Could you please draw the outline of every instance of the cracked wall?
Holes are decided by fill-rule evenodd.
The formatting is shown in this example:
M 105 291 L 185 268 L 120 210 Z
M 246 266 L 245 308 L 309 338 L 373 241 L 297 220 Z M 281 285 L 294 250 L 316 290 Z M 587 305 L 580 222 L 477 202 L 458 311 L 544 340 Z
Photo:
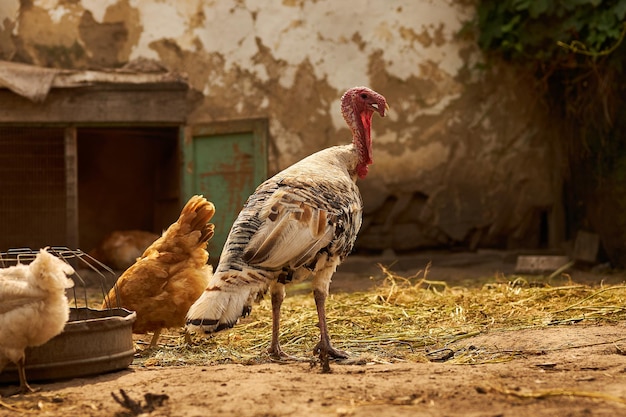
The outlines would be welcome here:
M 321 148 L 349 141 L 349 132 L 339 113 L 339 98 L 344 90 L 355 85 L 367 85 L 384 94 L 391 106 L 390 118 L 374 120 L 374 163 L 366 180 L 360 182 L 367 212 L 357 247 L 363 250 L 406 250 L 445 246 L 498 247 L 537 246 L 542 243 L 546 218 L 553 220 L 555 175 L 542 112 L 520 76 L 504 66 L 483 70 L 475 69 L 485 60 L 472 40 L 456 36 L 464 23 L 475 13 L 471 1 L 404 0 L 395 2 L 272 0 L 5 0 L 0 5 L 0 59 L 53 67 L 87 69 L 117 68 L 139 58 L 155 60 L 171 71 L 186 73 L 191 87 L 202 93 L 204 99 L 189 117 L 189 123 L 259 117 L 270 118 L 270 172 L 275 172 Z

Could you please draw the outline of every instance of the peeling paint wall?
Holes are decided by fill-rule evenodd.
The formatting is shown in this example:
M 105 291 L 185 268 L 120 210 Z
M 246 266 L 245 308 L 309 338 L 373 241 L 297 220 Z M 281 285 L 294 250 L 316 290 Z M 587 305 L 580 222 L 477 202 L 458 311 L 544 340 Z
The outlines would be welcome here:
M 555 206 L 553 158 L 544 136 L 546 122 L 536 99 L 512 70 L 505 67 L 477 70 L 483 58 L 473 41 L 456 36 L 464 23 L 474 15 L 473 4 L 468 1 L 406 0 L 402 1 L 330 0 L 3 0 L 0 6 L 0 58 L 44 66 L 68 68 L 116 68 L 140 57 L 155 60 L 170 70 L 187 73 L 190 85 L 205 96 L 202 102 L 189 117 L 189 123 L 258 117 L 270 118 L 270 172 L 275 172 L 321 148 L 349 141 L 349 132 L 339 113 L 339 98 L 344 90 L 355 85 L 368 85 L 386 96 L 392 110 L 389 119 L 374 119 L 374 164 L 367 179 L 360 182 L 367 213 L 357 248 L 376 250 L 391 248 L 401 250 L 458 245 L 481 246 L 536 246 L 542 243 L 545 219 L 558 222 L 552 215 Z

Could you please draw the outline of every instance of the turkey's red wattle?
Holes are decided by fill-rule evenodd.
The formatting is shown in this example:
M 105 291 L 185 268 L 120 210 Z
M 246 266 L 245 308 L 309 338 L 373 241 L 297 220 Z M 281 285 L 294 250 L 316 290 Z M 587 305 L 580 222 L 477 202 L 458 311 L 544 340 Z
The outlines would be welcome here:
M 359 161 L 357 167 L 357 173 L 360 178 L 364 178 L 368 172 L 368 165 L 373 164 L 372 153 L 371 128 L 373 112 L 369 111 L 362 111 L 360 114 L 360 123 L 358 123 L 358 134 L 355 135 L 353 139 L 358 150 L 359 154 Z

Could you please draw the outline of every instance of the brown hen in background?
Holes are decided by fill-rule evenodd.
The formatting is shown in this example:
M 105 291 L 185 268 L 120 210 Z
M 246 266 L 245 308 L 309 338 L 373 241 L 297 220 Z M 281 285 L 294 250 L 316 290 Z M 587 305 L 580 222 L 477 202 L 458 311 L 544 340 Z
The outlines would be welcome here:
M 147 231 L 139 230 L 117 230 L 106 235 L 88 254 L 92 257 L 115 270 L 124 271 L 133 264 L 155 240 L 159 238 L 159 235 Z

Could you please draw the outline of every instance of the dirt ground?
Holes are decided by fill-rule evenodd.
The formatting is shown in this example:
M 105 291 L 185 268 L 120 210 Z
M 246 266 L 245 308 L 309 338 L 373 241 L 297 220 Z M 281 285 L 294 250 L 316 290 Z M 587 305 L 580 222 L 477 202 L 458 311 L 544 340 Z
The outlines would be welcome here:
M 289 416 L 501 416 L 626 416 L 626 323 L 597 326 L 579 324 L 505 332 L 493 332 L 462 340 L 449 348 L 484 349 L 521 352 L 510 361 L 476 365 L 456 365 L 443 362 L 382 364 L 363 362 L 357 365 L 331 363 L 332 373 L 322 374 L 319 366 L 306 363 L 167 367 L 145 367 L 135 364 L 122 371 L 96 376 L 49 383 L 31 383 L 38 391 L 34 394 L 1 398 L 0 416 L 36 415 L 47 416 L 115 416 L 145 414 L 152 416 L 245 416 L 258 417 Z M 484 254 L 482 258 L 445 257 L 433 263 L 430 279 L 455 280 L 455 285 L 478 285 L 481 278 L 498 273 L 509 273 L 514 266 L 504 255 Z M 370 260 L 356 259 L 337 274 L 332 290 L 339 291 L 375 285 L 376 279 L 363 279 L 373 265 Z M 605 276 L 597 273 L 580 271 L 578 281 L 623 281 L 623 275 Z M 134 413 L 113 400 L 112 393 L 120 396 L 123 389 L 133 401 L 140 402 Z M 401 261 L 396 263 L 396 268 L 410 273 L 425 260 L 420 258 L 403 266 Z M 8 387 L 0 385 L 0 394 Z

